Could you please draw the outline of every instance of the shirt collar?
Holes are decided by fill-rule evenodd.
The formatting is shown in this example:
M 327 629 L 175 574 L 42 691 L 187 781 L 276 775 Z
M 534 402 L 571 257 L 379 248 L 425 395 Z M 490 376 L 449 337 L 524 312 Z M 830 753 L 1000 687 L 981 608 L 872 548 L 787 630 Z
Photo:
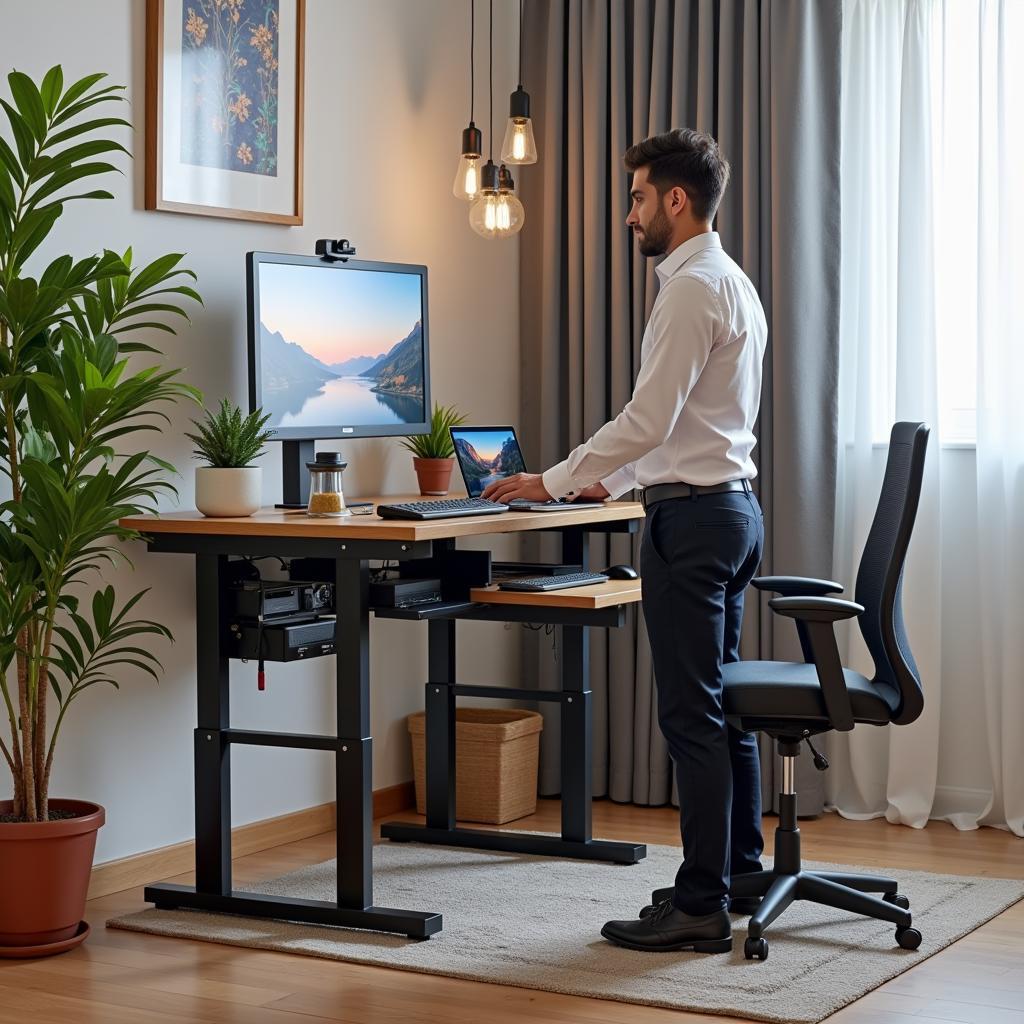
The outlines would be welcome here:
M 713 248 L 721 248 L 719 233 L 712 231 L 698 234 L 679 245 L 670 253 L 666 256 L 656 268 L 656 272 L 661 282 L 666 282 L 689 258 L 706 249 Z

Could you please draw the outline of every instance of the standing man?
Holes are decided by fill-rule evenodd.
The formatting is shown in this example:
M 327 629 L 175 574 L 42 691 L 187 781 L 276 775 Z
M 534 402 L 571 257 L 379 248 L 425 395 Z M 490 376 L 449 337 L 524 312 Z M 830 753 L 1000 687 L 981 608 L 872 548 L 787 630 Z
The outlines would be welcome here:
M 659 722 L 676 766 L 684 858 L 673 887 L 659 891 L 655 907 L 636 920 L 607 922 L 601 934 L 614 943 L 639 950 L 725 952 L 732 948 L 728 893 L 731 875 L 760 869 L 762 849 L 759 762 L 754 734 L 739 732 L 724 721 L 722 663 L 737 661 L 744 593 L 761 560 L 764 518 L 749 483 L 757 471 L 751 459 L 768 325 L 752 282 L 725 252 L 711 224 L 729 178 L 729 167 L 710 135 L 682 128 L 649 138 L 626 151 L 625 166 L 633 174 L 628 222 L 645 257 L 665 256 L 656 269 L 661 285 L 642 341 L 641 364 L 632 397 L 620 414 L 545 474 L 518 474 L 487 487 L 485 499 L 613 498 L 640 486 L 647 515 L 641 558 L 644 611 L 657 681 Z M 733 901 L 732 910 L 750 911 L 749 901 Z

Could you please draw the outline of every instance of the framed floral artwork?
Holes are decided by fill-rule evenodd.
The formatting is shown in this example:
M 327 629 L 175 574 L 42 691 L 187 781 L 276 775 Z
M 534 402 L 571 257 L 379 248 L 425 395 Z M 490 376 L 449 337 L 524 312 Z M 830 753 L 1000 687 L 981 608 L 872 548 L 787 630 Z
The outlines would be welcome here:
M 146 208 L 283 224 L 302 224 L 304 0 L 148 0 L 146 74 Z

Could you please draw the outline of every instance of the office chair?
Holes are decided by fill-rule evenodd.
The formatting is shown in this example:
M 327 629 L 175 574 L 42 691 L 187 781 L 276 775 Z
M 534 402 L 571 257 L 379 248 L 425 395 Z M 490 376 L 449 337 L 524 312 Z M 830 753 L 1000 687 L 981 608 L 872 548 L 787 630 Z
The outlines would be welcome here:
M 923 708 L 923 691 L 905 631 L 901 605 L 902 573 L 920 496 L 929 429 L 924 423 L 898 422 L 893 427 L 879 500 L 857 573 L 854 602 L 825 596 L 843 591 L 842 585 L 829 581 L 780 576 L 753 579 L 756 588 L 779 594 L 768 603 L 775 613 L 794 619 L 805 663 L 741 661 L 724 665 L 724 707 L 727 720 L 738 729 L 763 731 L 774 739 L 782 762 L 782 784 L 773 870 L 734 876 L 729 894 L 733 897 L 763 897 L 756 913 L 750 918 L 744 952 L 746 959 L 767 959 L 768 947 L 764 932 L 794 900 L 802 899 L 895 923 L 895 940 L 903 949 L 917 949 L 923 936 L 913 927 L 908 898 L 898 892 L 897 880 L 886 877 L 802 870 L 793 772 L 801 741 L 806 741 L 814 756 L 815 767 L 824 771 L 829 765 L 811 744 L 810 737 L 830 730 L 849 731 L 857 724 L 906 725 L 918 718 Z M 856 616 L 875 669 L 870 679 L 841 665 L 834 630 L 834 622 Z

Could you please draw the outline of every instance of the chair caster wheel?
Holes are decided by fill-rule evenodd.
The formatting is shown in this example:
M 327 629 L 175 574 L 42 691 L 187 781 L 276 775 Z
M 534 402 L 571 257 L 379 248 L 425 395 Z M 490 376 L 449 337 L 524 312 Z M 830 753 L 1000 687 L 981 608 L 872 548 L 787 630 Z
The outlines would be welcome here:
M 762 961 L 767 960 L 769 948 L 767 940 L 763 938 L 752 938 L 748 937 L 745 941 L 744 946 L 744 955 L 746 960 L 758 959 Z
M 885 901 L 903 909 L 909 909 L 910 903 L 908 897 L 903 894 L 897 893 L 887 893 L 882 896 Z
M 912 927 L 899 927 L 895 933 L 895 937 L 898 944 L 901 948 L 908 950 L 915 950 L 919 948 L 922 940 L 922 935 L 920 931 Z

